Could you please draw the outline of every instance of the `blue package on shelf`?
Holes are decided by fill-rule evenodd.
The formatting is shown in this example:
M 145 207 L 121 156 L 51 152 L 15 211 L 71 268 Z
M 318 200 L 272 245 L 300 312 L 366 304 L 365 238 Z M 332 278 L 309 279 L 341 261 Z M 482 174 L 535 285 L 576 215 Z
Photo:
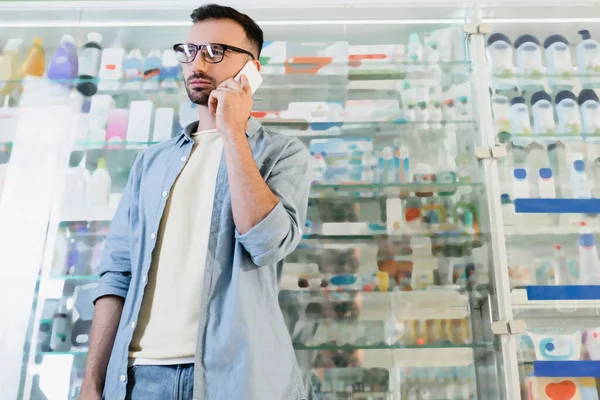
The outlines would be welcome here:
M 600 361 L 590 360 L 584 360 L 580 361 L 534 361 L 534 376 L 539 377 L 567 377 L 571 378 L 584 377 L 600 377 Z
M 557 286 L 529 286 L 526 288 L 528 300 L 540 301 L 549 300 L 600 300 L 600 285 L 561 285 Z
M 529 199 L 521 198 L 521 199 L 514 199 L 515 213 L 571 213 L 592 214 L 596 214 L 600 213 L 600 199 L 563 199 L 559 198 L 553 199 L 539 199 L 533 198 Z

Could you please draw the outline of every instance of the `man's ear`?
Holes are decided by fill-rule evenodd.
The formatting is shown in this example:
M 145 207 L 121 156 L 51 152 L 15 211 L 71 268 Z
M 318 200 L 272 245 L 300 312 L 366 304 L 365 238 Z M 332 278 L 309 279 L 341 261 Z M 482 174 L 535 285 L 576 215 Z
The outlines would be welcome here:
M 253 60 L 253 62 L 259 72 L 261 71 L 261 66 L 262 66 L 259 60 Z

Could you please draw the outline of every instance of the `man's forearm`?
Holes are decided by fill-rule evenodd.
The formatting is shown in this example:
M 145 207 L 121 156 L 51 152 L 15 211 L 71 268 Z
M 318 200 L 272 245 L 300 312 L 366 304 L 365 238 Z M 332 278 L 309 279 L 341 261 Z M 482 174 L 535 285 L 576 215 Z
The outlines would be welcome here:
M 227 165 L 233 216 L 235 225 L 240 234 L 246 233 L 265 218 L 278 204 L 279 200 L 265 182 L 257 167 L 249 144 L 245 135 L 224 135 L 224 146 Z
M 82 393 L 102 393 L 106 376 L 106 372 L 121 316 L 124 303 L 124 298 L 117 296 L 105 296 L 98 299 L 95 304 L 94 314 L 91 332 L 89 342 L 89 348 L 84 380 L 82 387 Z

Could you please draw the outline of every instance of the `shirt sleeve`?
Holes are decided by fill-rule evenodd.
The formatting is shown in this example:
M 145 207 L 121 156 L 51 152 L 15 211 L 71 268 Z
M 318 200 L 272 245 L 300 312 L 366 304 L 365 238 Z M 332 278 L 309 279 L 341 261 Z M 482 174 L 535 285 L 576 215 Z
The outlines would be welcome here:
M 113 295 L 125 298 L 131 281 L 131 265 L 130 244 L 129 240 L 130 232 L 130 216 L 132 201 L 137 197 L 132 195 L 138 179 L 136 171 L 141 163 L 142 153 L 140 151 L 133 165 L 121 199 L 110 227 L 109 233 L 106 240 L 105 247 L 99 269 L 100 271 L 100 278 L 94 299 L 94 303 L 101 297 L 109 295 Z
M 302 238 L 302 228 L 305 223 L 308 200 L 312 178 L 311 158 L 306 148 L 300 141 L 293 140 L 276 164 L 266 181 L 270 189 L 278 197 L 279 202 L 264 219 L 244 234 L 240 234 L 238 230 L 235 231 L 236 238 L 249 253 L 254 263 L 259 266 L 273 265 L 282 260 L 294 250 Z

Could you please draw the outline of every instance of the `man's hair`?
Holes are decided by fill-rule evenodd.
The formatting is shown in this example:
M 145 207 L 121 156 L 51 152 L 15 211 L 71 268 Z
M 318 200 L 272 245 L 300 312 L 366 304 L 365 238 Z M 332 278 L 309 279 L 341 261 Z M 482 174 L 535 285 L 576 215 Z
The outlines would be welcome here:
M 244 30 L 250 45 L 254 47 L 257 53 L 257 58 L 260 57 L 260 53 L 264 42 L 263 31 L 254 20 L 247 15 L 240 12 L 230 7 L 213 4 L 206 4 L 194 10 L 190 16 L 194 24 L 195 23 L 207 20 L 214 20 L 229 19 L 238 23 Z

